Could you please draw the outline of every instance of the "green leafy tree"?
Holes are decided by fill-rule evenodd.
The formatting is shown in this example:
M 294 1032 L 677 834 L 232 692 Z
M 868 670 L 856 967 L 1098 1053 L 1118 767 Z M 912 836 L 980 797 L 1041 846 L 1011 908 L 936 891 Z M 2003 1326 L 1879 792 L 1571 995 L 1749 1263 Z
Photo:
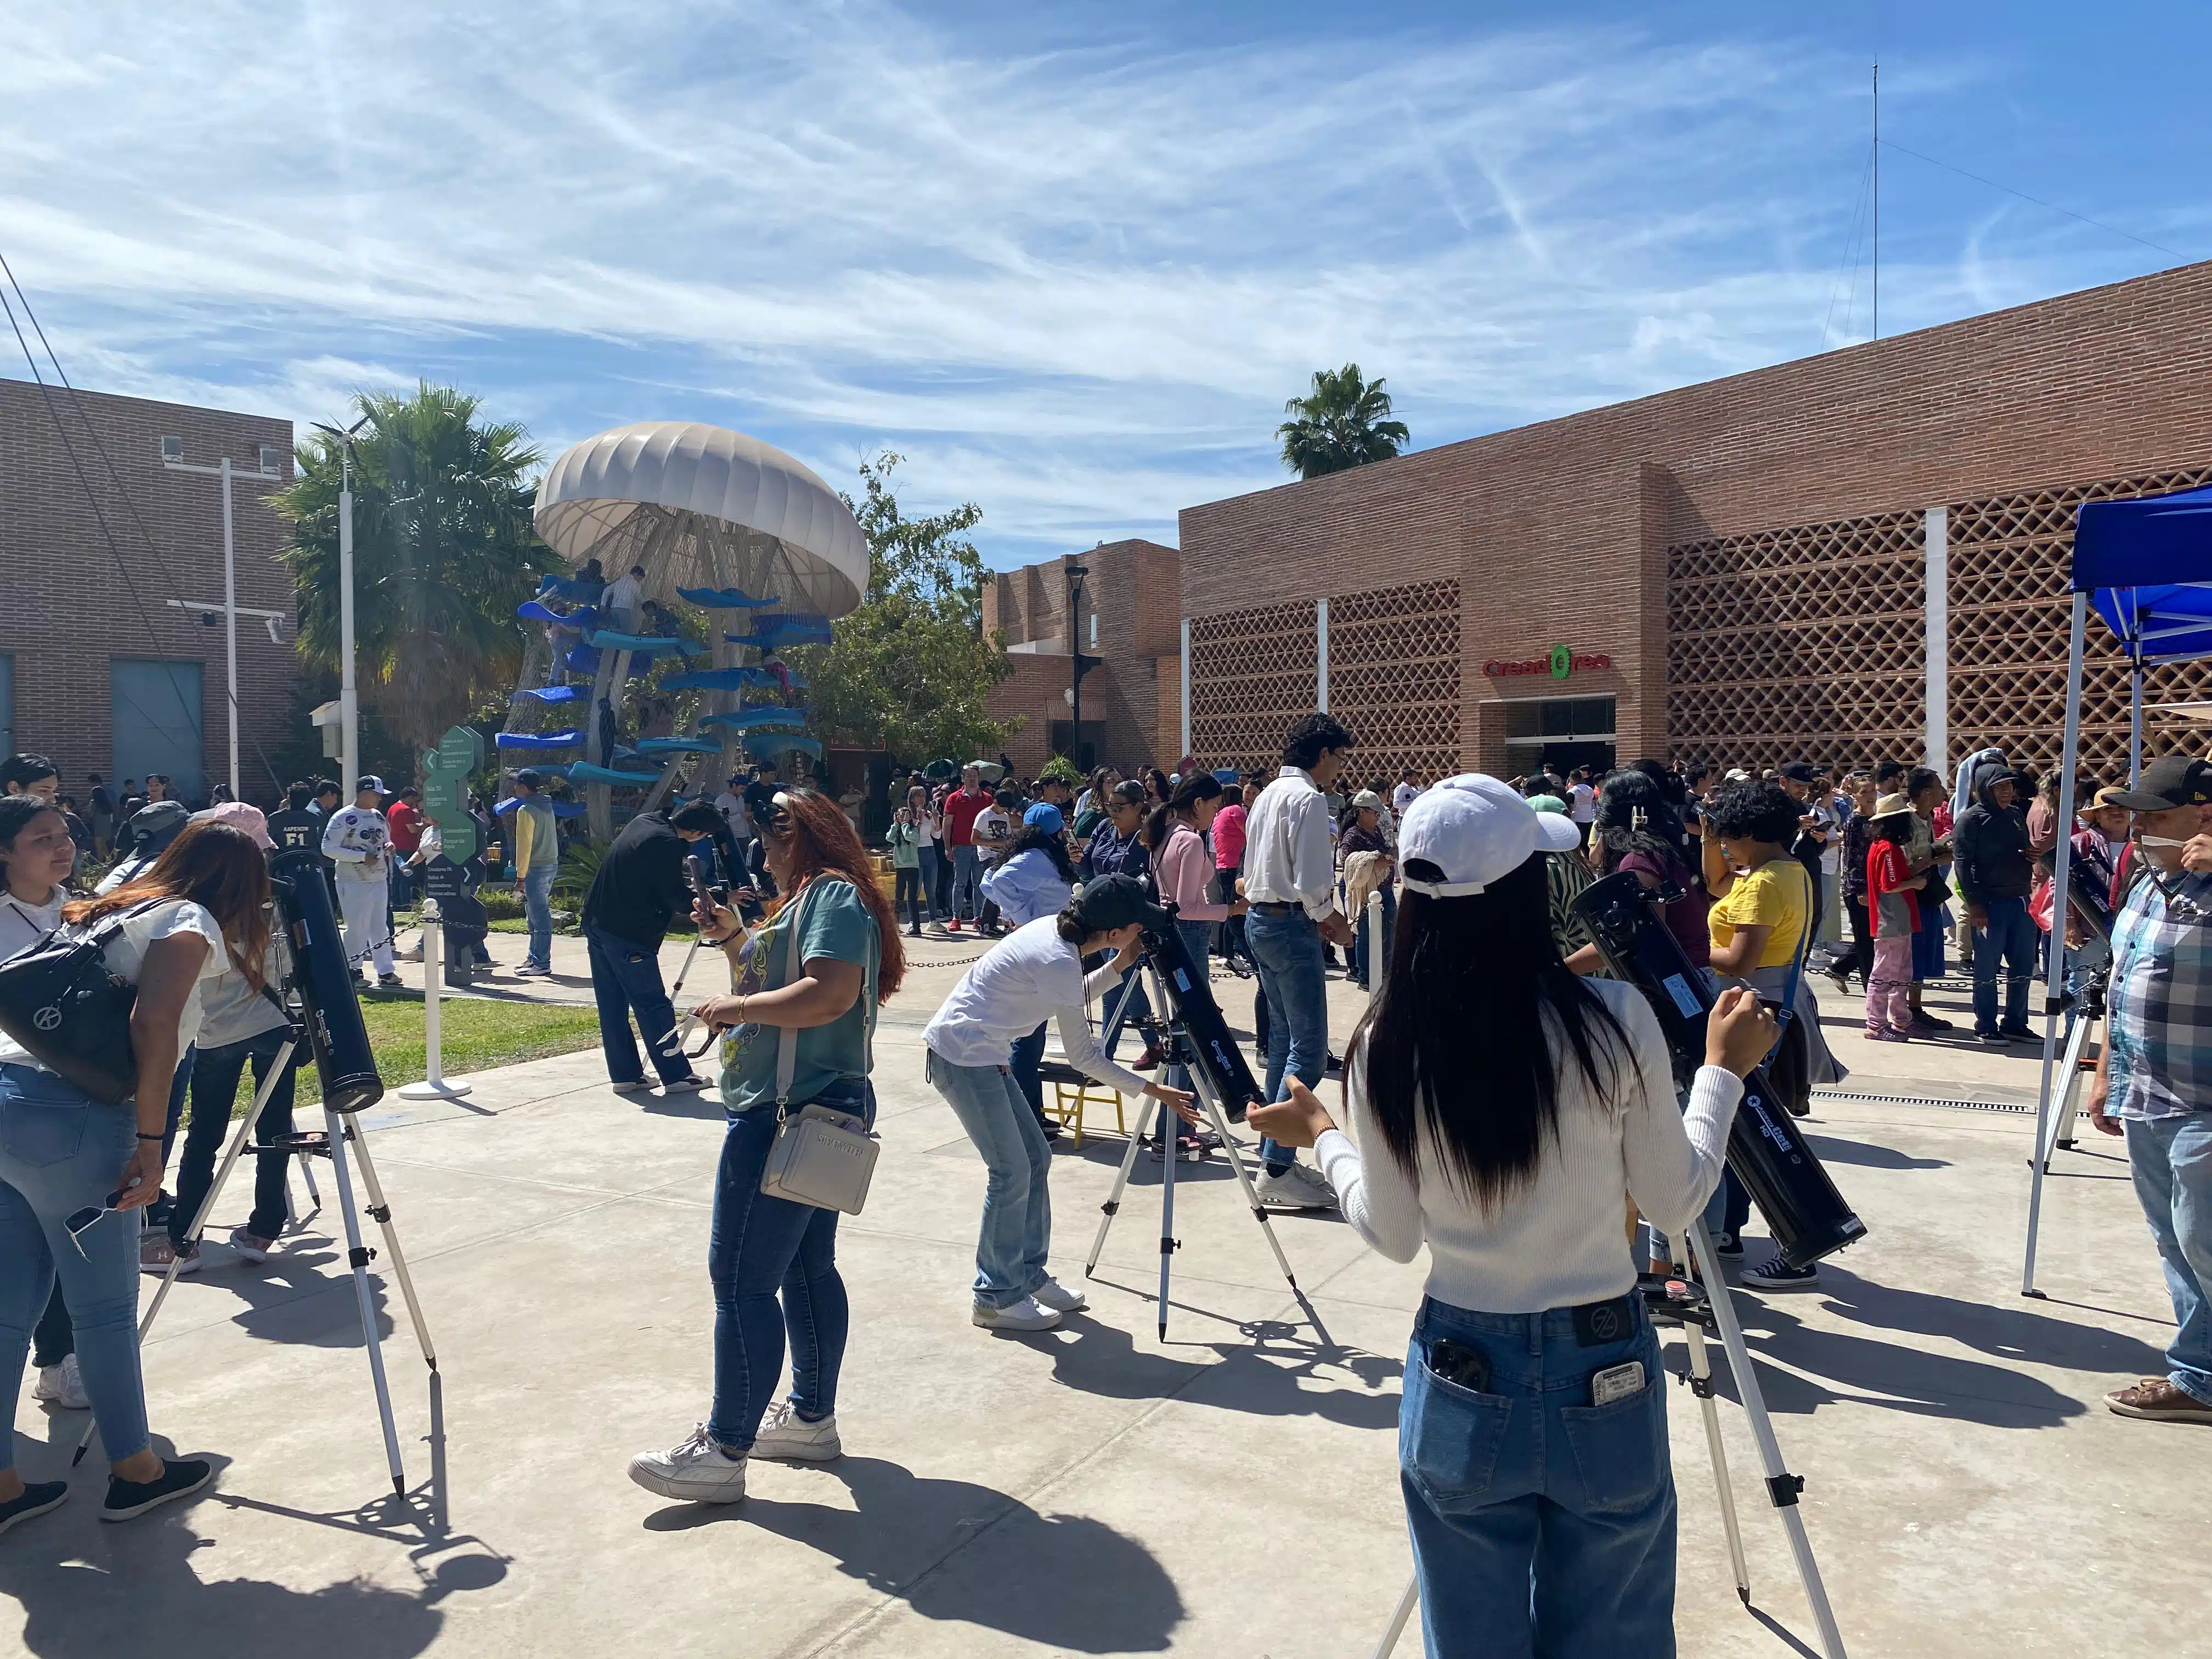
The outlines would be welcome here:
M 1283 464 L 1308 479 L 1397 456 L 1410 438 L 1407 427 L 1392 417 L 1392 405 L 1383 378 L 1367 382 L 1356 363 L 1346 363 L 1340 370 L 1315 372 L 1310 395 L 1287 400 L 1285 411 L 1294 417 L 1278 427 Z
M 1072 789 L 1080 792 L 1087 784 L 1087 778 L 1069 757 L 1054 752 L 1049 757 L 1039 775 L 1039 780 L 1057 780 L 1068 785 Z
M 356 667 L 364 701 L 413 752 L 433 747 L 441 732 L 495 701 L 502 708 L 519 669 L 524 641 L 514 610 L 531 595 L 548 556 L 531 526 L 535 487 L 528 477 L 542 459 L 519 423 L 481 422 L 477 398 L 424 381 L 412 397 L 362 394 L 356 407 L 368 421 L 355 441 L 354 496 Z M 295 480 L 271 499 L 294 528 L 284 557 L 298 586 L 300 655 L 311 668 L 337 670 L 339 654 L 338 507 L 341 468 L 337 441 L 320 434 L 297 451 Z
M 886 451 L 860 464 L 863 499 L 846 497 L 871 548 L 868 585 L 857 611 L 836 621 L 832 645 L 793 649 L 787 658 L 808 677 L 818 734 L 831 744 L 884 748 L 901 758 L 966 757 L 1000 748 L 1012 726 L 989 719 L 985 706 L 989 689 L 1012 672 L 1000 641 L 981 629 L 981 592 L 990 576 L 969 535 L 982 514 L 972 501 L 929 517 L 909 519 L 901 511 L 891 486 L 892 473 L 903 458 Z

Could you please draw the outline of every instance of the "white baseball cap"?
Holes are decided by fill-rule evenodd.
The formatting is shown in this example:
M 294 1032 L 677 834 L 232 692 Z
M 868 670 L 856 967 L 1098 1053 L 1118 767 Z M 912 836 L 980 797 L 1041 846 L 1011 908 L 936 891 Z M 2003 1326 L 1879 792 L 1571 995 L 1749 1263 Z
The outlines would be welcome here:
M 1404 887 L 1432 897 L 1473 896 L 1516 870 L 1537 851 L 1570 851 L 1581 846 L 1580 829 L 1569 817 L 1538 812 L 1507 783 L 1483 774 L 1463 774 L 1443 781 L 1422 793 L 1407 810 L 1398 833 L 1401 870 L 1414 860 L 1426 860 L 1443 872 L 1442 881 L 1426 881 L 1408 874 L 1401 876 Z

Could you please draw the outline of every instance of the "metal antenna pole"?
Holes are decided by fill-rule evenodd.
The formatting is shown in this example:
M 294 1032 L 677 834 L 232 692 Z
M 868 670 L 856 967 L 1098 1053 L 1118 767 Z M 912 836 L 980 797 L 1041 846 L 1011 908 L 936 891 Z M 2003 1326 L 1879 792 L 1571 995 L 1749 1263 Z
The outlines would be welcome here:
M 1873 136 L 1871 208 L 1872 285 L 1872 337 L 1879 340 L 1879 161 L 1880 142 L 1879 131 L 1879 64 L 1873 64 Z

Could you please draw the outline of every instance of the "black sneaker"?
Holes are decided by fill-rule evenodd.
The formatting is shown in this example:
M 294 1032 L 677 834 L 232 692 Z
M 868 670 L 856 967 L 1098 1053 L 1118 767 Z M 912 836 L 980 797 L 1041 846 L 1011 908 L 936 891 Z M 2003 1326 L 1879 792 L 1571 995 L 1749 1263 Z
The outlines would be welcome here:
M 2000 1025 L 1999 1035 L 2007 1040 L 2013 1042 L 2040 1043 L 2040 1036 L 2028 1028 L 2007 1025 Z
M 1910 1030 L 1919 1031 L 1943 1031 L 1955 1029 L 1953 1022 L 1927 1013 L 1923 1010 L 1912 1010 Z
M 1818 1282 L 1818 1267 L 1792 1267 L 1778 1255 L 1761 1267 L 1746 1270 L 1740 1274 L 1740 1282 L 1747 1285 L 1772 1291 L 1784 1291 L 1815 1288 Z
M 2001 1046 L 2008 1044 L 2013 1039 L 1999 1030 L 1977 1030 L 1974 1034 L 1976 1041 L 1986 1045 Z
M 1715 1254 L 1723 1260 L 1741 1260 L 1746 1252 L 1740 1234 L 1723 1231 L 1714 1237 Z
M 67 1498 L 68 1488 L 65 1480 L 26 1484 L 22 1493 L 15 1499 L 0 1504 L 0 1534 L 3 1534 L 18 1523 L 56 1509 Z
M 149 1482 L 132 1482 L 111 1474 L 107 1493 L 100 1516 L 103 1522 L 118 1522 L 133 1518 L 161 1504 L 198 1491 L 209 1484 L 214 1475 L 213 1465 L 204 1460 L 164 1460 L 162 1474 Z

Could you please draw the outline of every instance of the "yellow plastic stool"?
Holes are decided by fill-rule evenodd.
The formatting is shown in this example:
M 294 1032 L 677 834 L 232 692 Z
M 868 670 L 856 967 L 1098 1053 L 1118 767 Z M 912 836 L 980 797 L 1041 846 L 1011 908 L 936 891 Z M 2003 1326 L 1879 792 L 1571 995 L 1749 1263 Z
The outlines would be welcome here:
M 1118 1133 L 1127 1134 L 1123 1096 L 1078 1073 L 1070 1077 L 1049 1076 L 1054 1097 L 1048 1109 L 1063 1127 L 1073 1130 L 1073 1148 L 1079 1150 L 1085 1139 L 1085 1107 L 1092 1104 L 1103 1106 L 1112 1103 Z

